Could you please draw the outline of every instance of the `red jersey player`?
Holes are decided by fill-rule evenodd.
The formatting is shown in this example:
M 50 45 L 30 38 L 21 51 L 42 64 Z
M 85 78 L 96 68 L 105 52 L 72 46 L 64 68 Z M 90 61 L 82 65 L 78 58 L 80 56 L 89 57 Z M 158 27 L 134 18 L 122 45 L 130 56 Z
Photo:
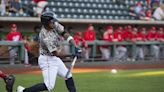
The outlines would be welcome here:
M 6 37 L 7 41 L 15 41 L 13 42 L 21 41 L 22 40 L 22 36 L 20 32 L 17 31 L 17 25 L 15 24 L 11 24 L 11 33 L 10 31 L 7 35 L 7 39 Z M 10 52 L 9 50 L 10 58 L 10 64 L 13 65 L 16 57 L 17 51 L 18 49 L 13 47 L 9 47 Z
M 86 60 L 86 56 L 85 56 L 87 51 L 86 50 L 88 47 L 86 42 L 82 36 L 82 32 L 76 32 L 75 37 L 74 35 L 74 40 L 77 45 L 78 46 L 82 48 L 82 54 L 81 52 L 82 56 L 80 55 L 82 58 L 82 59 L 85 58 Z M 80 61 L 83 62 L 83 60 Z
M 156 28 L 155 27 L 151 27 L 151 28 L 148 33 L 147 38 L 149 41 L 155 41 L 156 39 L 156 33 L 157 35 Z M 153 55 L 156 60 L 160 59 L 159 58 L 159 55 L 160 49 L 158 45 L 157 44 L 153 44 L 155 45 L 152 45 L 152 50 L 153 50 L 151 54 Z
M 93 25 L 89 25 L 87 29 L 85 30 L 84 35 L 84 40 L 87 41 L 92 41 L 96 40 L 96 34 L 94 28 L 94 26 Z M 88 59 L 89 59 L 90 47 L 89 45 L 87 49 L 86 48 L 86 53 L 85 58 Z
M 106 31 L 104 32 L 102 40 L 108 42 L 112 42 L 114 38 L 113 35 L 113 27 L 111 26 L 107 26 L 106 29 Z M 111 50 L 110 50 L 109 46 L 102 46 L 101 45 L 100 50 L 102 54 L 102 59 L 108 60 L 109 59 L 111 54 Z
M 125 61 L 126 57 L 127 49 L 125 46 L 119 45 L 118 47 L 117 45 L 116 52 L 115 59 L 118 60 L 124 59 Z M 123 31 L 121 30 L 123 30 L 122 27 L 118 27 L 118 28 L 114 33 L 114 41 L 121 42 L 123 42 L 125 40 L 124 37 L 125 39 Z

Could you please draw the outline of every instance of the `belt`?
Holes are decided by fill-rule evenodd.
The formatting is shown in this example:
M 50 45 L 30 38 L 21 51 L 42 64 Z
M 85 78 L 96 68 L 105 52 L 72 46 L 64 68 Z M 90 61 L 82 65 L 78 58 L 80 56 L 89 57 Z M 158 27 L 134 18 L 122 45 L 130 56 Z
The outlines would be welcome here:
M 51 54 L 46 54 L 40 53 L 41 55 L 46 56 L 55 56 Z

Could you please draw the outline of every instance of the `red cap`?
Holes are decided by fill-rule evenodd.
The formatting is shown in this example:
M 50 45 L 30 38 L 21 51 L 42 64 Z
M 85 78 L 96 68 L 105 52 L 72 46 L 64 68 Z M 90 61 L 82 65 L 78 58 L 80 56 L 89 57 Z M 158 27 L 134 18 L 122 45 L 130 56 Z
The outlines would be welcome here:
M 118 30 L 122 30 L 124 28 L 120 26 L 119 25 Z
M 135 5 L 137 6 L 141 6 L 141 2 L 139 2 Z
M 9 27 L 13 28 L 17 28 L 17 25 L 15 24 L 11 24 L 11 26 Z
M 152 28 L 151 26 L 151 30 L 155 30 L 157 29 L 153 26 Z
M 130 25 L 126 26 L 130 29 L 133 27 Z
M 108 26 L 107 25 L 106 30 L 110 29 L 114 29 L 113 28 L 112 26 Z
M 77 32 L 76 34 L 77 36 L 81 36 L 82 34 L 82 32 Z
M 138 31 L 138 29 L 137 28 L 133 28 L 133 31 Z
M 142 29 L 142 31 L 147 29 L 144 27 L 140 28 Z
M 133 27 L 130 25 L 128 25 L 123 28 L 125 29 L 131 29 Z

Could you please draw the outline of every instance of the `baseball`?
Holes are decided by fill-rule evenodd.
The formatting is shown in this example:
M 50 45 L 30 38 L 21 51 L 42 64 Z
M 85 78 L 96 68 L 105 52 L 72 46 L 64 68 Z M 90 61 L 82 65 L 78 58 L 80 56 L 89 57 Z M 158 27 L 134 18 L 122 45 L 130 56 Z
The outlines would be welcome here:
M 116 69 L 112 69 L 111 72 L 115 74 L 116 72 L 117 74 L 117 70 Z

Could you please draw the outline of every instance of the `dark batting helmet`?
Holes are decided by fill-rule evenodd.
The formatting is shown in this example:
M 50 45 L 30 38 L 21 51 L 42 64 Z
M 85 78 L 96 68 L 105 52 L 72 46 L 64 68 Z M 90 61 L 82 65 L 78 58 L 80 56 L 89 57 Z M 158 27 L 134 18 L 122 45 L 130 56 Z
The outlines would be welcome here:
M 51 22 L 54 22 L 58 21 L 56 17 L 58 16 L 53 12 L 49 11 L 45 11 L 47 12 L 43 12 L 41 16 L 41 22 L 44 26 Z

